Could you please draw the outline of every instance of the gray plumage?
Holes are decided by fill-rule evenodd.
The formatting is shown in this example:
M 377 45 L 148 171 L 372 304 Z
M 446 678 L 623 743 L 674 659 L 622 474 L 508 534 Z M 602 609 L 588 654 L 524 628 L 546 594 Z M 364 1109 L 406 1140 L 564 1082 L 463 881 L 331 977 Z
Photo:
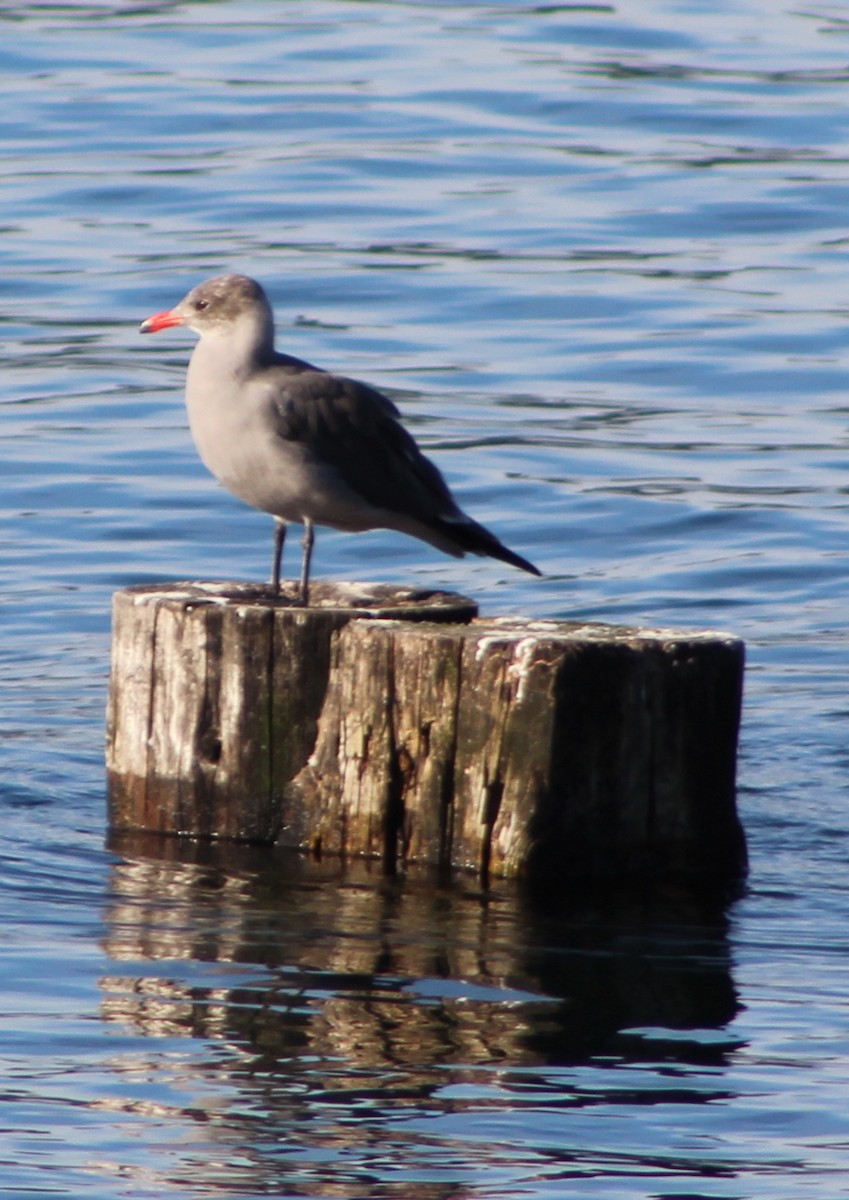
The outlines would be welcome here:
M 249 504 L 273 515 L 276 523 L 272 587 L 278 591 L 286 524 L 299 521 L 305 528 L 300 597 L 307 604 L 314 524 L 355 532 L 386 527 L 417 537 L 456 557 L 470 552 L 495 558 L 539 576 L 538 568 L 503 545 L 492 533 L 460 510 L 438 468 L 424 455 L 400 421 L 399 410 L 386 396 L 365 384 L 326 371 L 275 350 L 273 314 L 265 292 L 257 282 L 242 275 L 220 275 L 197 286 L 174 308 L 146 319 L 139 329 L 145 333 L 183 324 L 200 335 L 187 372 L 186 399 L 191 431 L 203 462 L 225 487 Z

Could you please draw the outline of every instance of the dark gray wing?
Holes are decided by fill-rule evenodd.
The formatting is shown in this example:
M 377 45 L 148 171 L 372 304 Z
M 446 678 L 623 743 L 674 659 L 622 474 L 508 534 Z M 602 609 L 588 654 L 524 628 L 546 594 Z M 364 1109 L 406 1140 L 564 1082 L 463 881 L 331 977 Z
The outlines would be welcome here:
M 349 487 L 375 507 L 401 513 L 426 523 L 459 513 L 441 472 L 420 450 L 415 441 L 401 423 L 399 410 L 386 396 L 367 385 L 289 359 L 280 363 L 274 389 L 278 436 L 300 445 L 316 460 L 332 467 Z
M 450 552 L 489 555 L 537 575 L 541 572 L 531 563 L 505 546 L 496 536 L 459 509 L 439 469 L 421 451 L 401 422 L 399 410 L 386 396 L 367 385 L 322 371 L 302 362 L 278 354 L 272 384 L 277 436 L 300 446 L 306 455 L 334 469 L 343 482 L 372 506 L 416 521 L 440 537 L 437 544 Z

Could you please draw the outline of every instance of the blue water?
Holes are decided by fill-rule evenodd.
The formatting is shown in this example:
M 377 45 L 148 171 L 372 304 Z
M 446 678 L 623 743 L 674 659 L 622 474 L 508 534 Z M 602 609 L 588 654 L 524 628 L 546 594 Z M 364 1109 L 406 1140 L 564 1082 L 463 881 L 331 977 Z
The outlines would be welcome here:
M 849 10 L 845 4 L 786 5 L 758 0 L 556 3 L 152 2 L 5 4 L 0 13 L 2 203 L 0 207 L 0 443 L 3 532 L 0 548 L 0 1193 L 5 1197 L 325 1197 L 445 1200 L 830 1197 L 849 1194 L 849 637 L 849 326 Z M 470 511 L 546 571 L 538 581 L 490 561 L 453 561 L 395 534 L 318 534 L 317 575 L 438 585 L 477 596 L 484 611 L 727 629 L 748 642 L 739 799 L 752 862 L 747 894 L 720 911 L 678 896 L 538 908 L 505 883 L 482 895 L 470 879 L 439 889 L 422 873 L 388 884 L 366 869 L 310 864 L 273 852 L 106 840 L 102 750 L 110 594 L 122 585 L 173 578 L 266 577 L 270 523 L 217 489 L 194 457 L 179 396 L 190 340 L 178 331 L 140 339 L 138 321 L 222 269 L 256 274 L 274 297 L 281 347 L 389 390 Z

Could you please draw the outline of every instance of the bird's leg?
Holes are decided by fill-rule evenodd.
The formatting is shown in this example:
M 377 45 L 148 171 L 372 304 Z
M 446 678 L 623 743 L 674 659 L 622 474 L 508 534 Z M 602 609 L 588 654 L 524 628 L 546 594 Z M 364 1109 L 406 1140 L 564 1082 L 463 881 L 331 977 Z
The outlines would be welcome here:
M 279 594 L 280 586 L 280 577 L 283 552 L 287 529 L 287 523 L 280 518 L 275 517 L 274 541 L 271 585 L 271 590 L 274 595 Z
M 300 600 L 303 605 L 308 605 L 309 599 L 309 580 L 311 560 L 314 542 L 314 529 L 312 520 L 304 518 L 304 534 L 302 543 L 303 551 L 302 567 L 300 583 Z

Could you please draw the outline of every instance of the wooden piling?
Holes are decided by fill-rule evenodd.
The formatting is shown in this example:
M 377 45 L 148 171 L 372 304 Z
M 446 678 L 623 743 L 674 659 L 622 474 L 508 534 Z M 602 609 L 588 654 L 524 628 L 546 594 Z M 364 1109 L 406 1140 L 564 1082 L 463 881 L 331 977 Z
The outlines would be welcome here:
M 392 626 L 386 622 L 353 622 L 335 637 L 328 688 L 314 751 L 287 791 L 287 810 L 298 813 L 299 841 L 336 853 L 380 855 L 389 867 L 410 858 L 473 869 L 482 875 L 600 876 L 665 874 L 734 876 L 745 868 L 745 847 L 735 805 L 735 765 L 743 666 L 743 644 L 725 635 L 513 619 L 474 621 L 464 627 Z
M 270 842 L 278 836 L 284 816 L 281 800 L 284 787 L 303 766 L 312 749 L 327 684 L 332 634 L 354 618 L 402 618 L 406 621 L 466 621 L 478 611 L 473 601 L 453 594 L 369 584 L 314 584 L 310 609 L 294 605 L 294 589 L 273 600 L 266 589 L 231 583 L 179 583 L 132 587 L 115 594 L 113 602 L 113 632 L 106 754 L 110 826 L 116 828 Z
M 389 871 L 410 860 L 490 874 L 564 878 L 676 875 L 692 878 L 738 878 L 745 870 L 745 844 L 735 806 L 735 766 L 744 659 L 743 643 L 727 634 L 518 619 L 473 620 L 474 604 L 462 597 L 370 589 L 361 585 L 322 585 L 314 608 L 300 609 L 233 585 L 178 585 L 173 589 L 134 588 L 117 596 L 107 742 L 112 827 L 277 842 L 319 852 L 380 858 Z

